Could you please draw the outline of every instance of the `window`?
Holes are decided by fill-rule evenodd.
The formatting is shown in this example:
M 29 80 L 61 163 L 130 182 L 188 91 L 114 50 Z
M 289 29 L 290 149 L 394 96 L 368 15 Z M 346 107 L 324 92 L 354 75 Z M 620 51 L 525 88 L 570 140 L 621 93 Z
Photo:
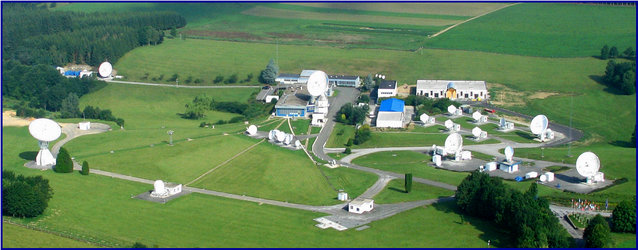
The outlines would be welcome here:
M 360 209 L 358 208 L 356 208 L 356 211 L 360 211 Z
M 429 97 L 428 92 L 427 94 L 426 92 L 425 97 Z

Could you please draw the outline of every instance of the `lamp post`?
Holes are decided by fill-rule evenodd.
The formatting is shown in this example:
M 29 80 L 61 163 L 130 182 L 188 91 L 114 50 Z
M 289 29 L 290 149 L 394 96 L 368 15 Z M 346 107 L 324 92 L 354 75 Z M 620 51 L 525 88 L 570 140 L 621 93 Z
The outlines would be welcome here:
M 544 147 L 541 147 L 541 154 L 542 152 L 541 158 L 544 159 Z
M 169 136 L 169 145 L 173 146 L 171 145 L 173 145 L 172 140 L 172 136 L 174 132 L 173 130 L 169 130 L 167 133 Z

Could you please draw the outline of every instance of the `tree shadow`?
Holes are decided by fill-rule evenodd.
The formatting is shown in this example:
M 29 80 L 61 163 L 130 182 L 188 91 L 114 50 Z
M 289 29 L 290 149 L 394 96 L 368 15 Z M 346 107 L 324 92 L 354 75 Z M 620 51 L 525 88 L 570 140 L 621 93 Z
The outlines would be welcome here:
M 19 154 L 19 157 L 26 160 L 35 160 L 38 153 L 37 151 L 26 151 Z
M 621 141 L 617 140 L 609 143 L 610 144 L 616 146 L 628 148 L 635 148 L 636 146 L 637 145 L 630 143 L 632 142 L 626 141 Z
M 515 134 L 520 137 L 530 140 L 533 140 L 535 137 L 528 133 L 521 131 L 515 131 Z
M 390 187 L 387 189 L 402 193 L 407 193 L 405 190 L 393 187 Z
M 606 87 L 603 90 L 608 93 L 616 95 L 624 95 L 621 91 L 615 88 L 611 87 L 603 81 L 603 77 L 598 75 L 589 75 L 589 78 L 602 85 Z

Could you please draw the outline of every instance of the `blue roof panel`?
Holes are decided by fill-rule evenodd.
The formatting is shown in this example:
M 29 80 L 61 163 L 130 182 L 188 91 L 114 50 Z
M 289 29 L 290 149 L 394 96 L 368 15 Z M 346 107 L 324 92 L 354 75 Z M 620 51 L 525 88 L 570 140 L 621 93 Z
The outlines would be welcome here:
M 403 100 L 398 99 L 394 98 L 390 98 L 392 99 L 387 99 L 383 101 L 382 101 L 380 106 L 379 111 L 392 112 L 403 112 L 405 104 Z

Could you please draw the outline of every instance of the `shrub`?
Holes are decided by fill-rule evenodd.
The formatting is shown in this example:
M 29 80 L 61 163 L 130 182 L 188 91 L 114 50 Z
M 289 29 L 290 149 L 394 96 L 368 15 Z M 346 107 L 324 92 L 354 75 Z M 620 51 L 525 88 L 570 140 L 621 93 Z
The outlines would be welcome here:
M 71 173 L 73 170 L 73 163 L 71 158 L 68 152 L 65 148 L 61 147 L 57 156 L 56 160 L 56 164 L 53 169 L 55 172 L 62 173 Z
M 354 144 L 359 145 L 370 139 L 371 135 L 371 133 L 369 125 L 366 124 L 366 125 L 361 126 L 355 133 Z
M 351 152 L 351 148 L 350 147 L 346 147 L 345 151 L 343 152 L 346 154 L 350 154 Z
M 608 224 L 606 220 L 601 215 L 597 214 L 589 223 L 587 227 L 584 232 L 583 236 L 585 241 L 585 246 L 589 248 L 601 248 L 608 247 L 611 242 L 611 232 Z
M 225 78 L 221 75 L 217 75 L 215 79 L 214 78 L 213 83 L 219 83 L 223 81 L 224 79 Z
M 89 169 L 89 165 L 87 161 L 83 161 L 82 166 L 82 170 L 79 172 L 83 175 L 88 175 L 90 171 Z
M 50 187 L 47 179 L 42 178 L 42 176 L 25 177 L 21 175 L 15 176 L 14 172 L 6 171 L 2 171 L 2 214 L 17 217 L 34 217 L 42 214 L 48 205 L 48 201 L 52 197 L 53 193 Z
M 636 227 L 636 208 L 635 199 L 632 201 L 628 201 L 626 200 L 619 203 L 617 207 L 613 210 L 612 215 L 611 223 L 614 231 L 617 232 L 626 232 L 635 233 Z

